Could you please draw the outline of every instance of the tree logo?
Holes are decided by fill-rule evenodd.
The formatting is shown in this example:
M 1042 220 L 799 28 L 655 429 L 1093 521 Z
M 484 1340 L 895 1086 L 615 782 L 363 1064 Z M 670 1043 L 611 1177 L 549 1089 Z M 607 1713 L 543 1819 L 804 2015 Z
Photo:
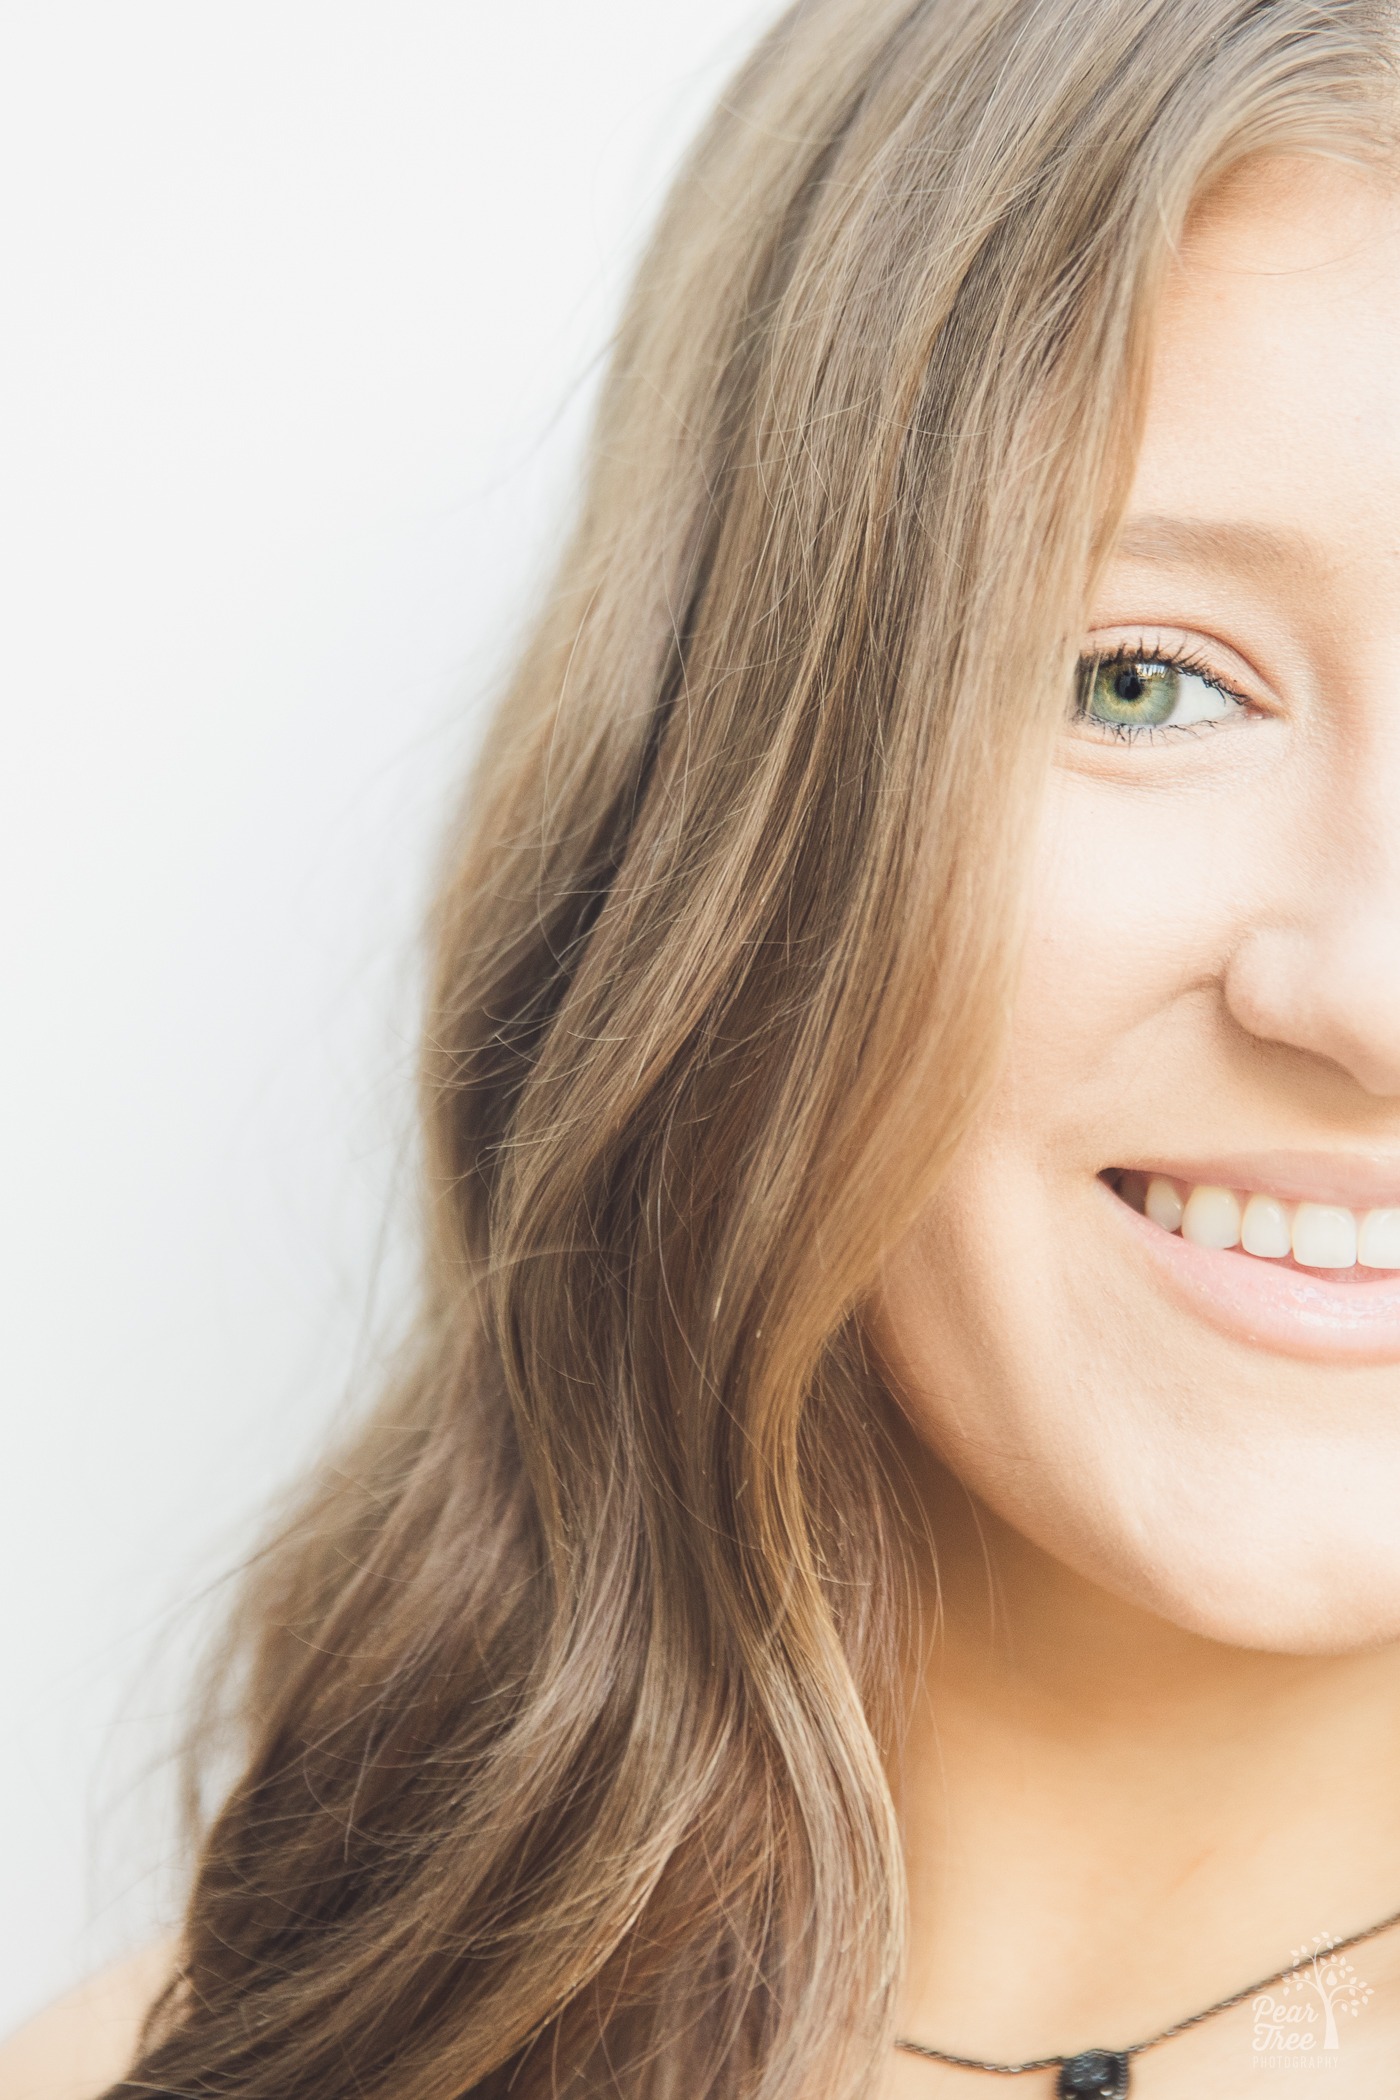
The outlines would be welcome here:
M 1316 1935 L 1311 1945 L 1291 1951 L 1295 1966 L 1273 1992 L 1262 1992 L 1253 2000 L 1253 2048 L 1256 2058 L 1285 2056 L 1320 2063 L 1340 2050 L 1341 2022 L 1358 2015 L 1373 1995 L 1373 1987 L 1359 1976 L 1347 1955 L 1335 1952 L 1340 1944 L 1336 1934 Z

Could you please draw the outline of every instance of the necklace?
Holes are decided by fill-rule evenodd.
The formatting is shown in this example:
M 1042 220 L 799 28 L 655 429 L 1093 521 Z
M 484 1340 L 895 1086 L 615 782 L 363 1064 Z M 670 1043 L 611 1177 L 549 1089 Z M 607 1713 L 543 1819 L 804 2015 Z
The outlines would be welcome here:
M 1295 1974 L 1297 1959 L 1287 1966 L 1240 1989 L 1152 2035 L 1121 2050 L 1090 2048 L 1068 2057 L 1060 2055 L 1014 2063 L 1004 2063 L 974 2059 L 901 2037 L 893 2044 L 897 2049 L 930 2061 L 1005 2076 L 1057 2070 L 1056 2100 L 1126 2100 L 1130 2087 L 1131 2064 L 1134 2058 L 1226 2011 Z M 1332 1943 L 1327 1953 L 1335 1956 L 1379 1936 L 1400 1923 L 1400 1910 L 1343 1940 Z

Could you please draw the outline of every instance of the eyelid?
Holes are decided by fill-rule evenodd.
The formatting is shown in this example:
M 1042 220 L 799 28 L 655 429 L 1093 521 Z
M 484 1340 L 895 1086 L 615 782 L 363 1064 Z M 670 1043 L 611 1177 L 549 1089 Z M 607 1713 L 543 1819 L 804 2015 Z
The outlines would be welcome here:
M 1089 632 L 1079 661 L 1111 662 L 1117 659 L 1167 660 L 1200 677 L 1259 714 L 1279 712 L 1280 704 L 1269 685 L 1239 650 L 1201 631 L 1167 625 L 1110 623 Z
M 1175 640 L 1166 643 L 1160 632 L 1150 640 L 1143 634 L 1090 647 L 1078 658 L 1074 726 L 1091 744 L 1127 746 L 1176 745 L 1220 732 L 1234 722 L 1264 720 L 1271 711 L 1234 683 L 1221 676 L 1207 654 L 1195 647 L 1184 647 L 1180 629 Z M 1216 695 L 1229 711 L 1192 721 L 1152 723 L 1111 720 L 1091 714 L 1087 700 L 1093 683 L 1104 666 L 1151 664 L 1167 665 Z
M 1131 649 L 1115 648 L 1104 652 L 1095 652 L 1080 659 L 1081 670 L 1091 667 L 1096 670 L 1117 665 L 1133 666 L 1164 665 L 1187 677 L 1193 678 L 1243 708 L 1255 710 L 1255 703 L 1218 675 L 1206 664 L 1193 656 L 1162 649 Z

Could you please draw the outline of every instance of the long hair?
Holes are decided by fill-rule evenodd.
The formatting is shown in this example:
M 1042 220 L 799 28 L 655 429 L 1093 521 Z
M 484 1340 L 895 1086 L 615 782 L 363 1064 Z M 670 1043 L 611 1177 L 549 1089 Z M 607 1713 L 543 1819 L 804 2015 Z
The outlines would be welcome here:
M 1027 834 L 1068 693 L 1085 593 L 1132 465 L 1159 285 L 1195 197 L 1243 155 L 1273 147 L 1353 151 L 1389 63 L 1380 12 L 1358 0 L 801 0 L 760 43 L 688 159 L 661 219 L 616 341 L 574 532 L 454 829 L 434 917 L 422 1084 L 426 1138 L 424 1315 L 409 1361 L 375 1414 L 312 1480 L 247 1577 L 231 1650 L 242 1763 L 200 1836 L 176 1977 L 121 2094 L 239 2100 L 435 2100 L 620 2095 L 629 2100 L 842 2100 L 865 2089 L 886 2043 L 904 1900 L 888 1780 L 909 1563 L 889 1402 L 862 1345 L 861 1312 L 883 1254 L 920 1210 L 992 1080 L 1014 975 Z

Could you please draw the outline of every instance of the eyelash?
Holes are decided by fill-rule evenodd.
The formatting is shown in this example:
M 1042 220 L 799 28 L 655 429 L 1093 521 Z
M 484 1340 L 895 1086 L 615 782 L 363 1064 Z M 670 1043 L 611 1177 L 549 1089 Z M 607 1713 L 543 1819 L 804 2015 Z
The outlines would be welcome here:
M 1119 644 L 1107 653 L 1094 652 L 1079 657 L 1075 681 L 1081 693 L 1085 680 L 1100 668 L 1141 663 L 1165 664 L 1201 678 L 1204 683 L 1247 709 L 1253 703 L 1213 672 L 1201 657 L 1188 649 L 1168 645 L 1138 646 Z M 1081 696 L 1076 707 L 1076 720 L 1088 722 L 1094 733 L 1111 740 L 1125 742 L 1150 741 L 1207 733 L 1218 724 L 1166 725 L 1160 726 L 1097 722 L 1088 717 L 1086 697 Z

